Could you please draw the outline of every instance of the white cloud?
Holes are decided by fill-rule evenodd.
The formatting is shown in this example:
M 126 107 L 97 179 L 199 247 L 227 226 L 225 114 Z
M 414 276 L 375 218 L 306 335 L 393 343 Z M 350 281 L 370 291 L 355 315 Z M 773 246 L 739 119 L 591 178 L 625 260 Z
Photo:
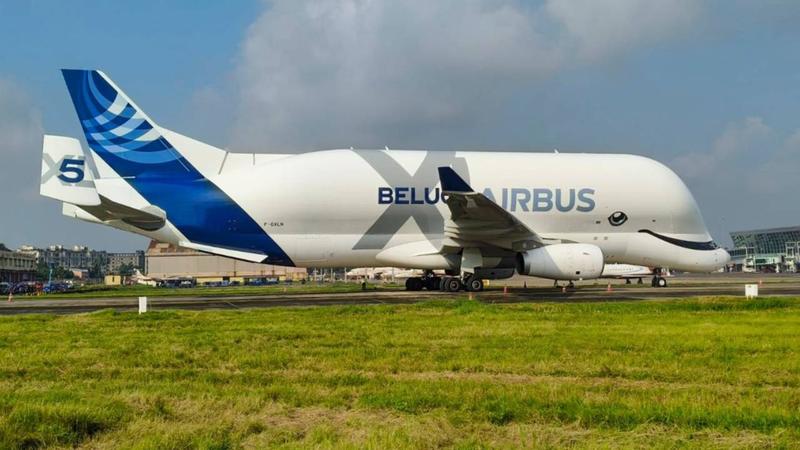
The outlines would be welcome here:
M 0 158 L 3 162 L 3 175 L 0 179 L 0 189 L 6 202 L 13 201 L 27 201 L 35 197 L 38 193 L 39 155 L 41 151 L 43 128 L 40 112 L 33 104 L 23 88 L 10 79 L 0 78 Z
M 644 0 L 549 0 L 546 7 L 549 14 L 560 22 L 566 31 L 565 40 L 571 43 L 582 57 L 589 59 L 597 59 L 619 51 L 669 37 L 677 32 L 690 26 L 699 15 L 702 3 L 694 0 L 648 1 Z
M 671 165 L 687 182 L 697 198 L 714 232 L 721 227 L 726 231 L 732 231 L 726 227 L 743 229 L 797 224 L 796 199 L 796 184 L 800 176 L 800 129 L 788 135 L 777 130 L 759 117 L 749 117 L 727 125 L 706 151 L 698 151 L 685 154 L 675 159 Z
M 29 151 L 41 142 L 42 130 L 41 116 L 38 110 L 32 106 L 30 100 L 20 86 L 10 80 L 0 78 L 0 154 L 5 162 L 9 162 L 20 153 Z
M 697 3 L 686 0 L 669 1 L 611 0 L 550 0 L 537 6 L 517 1 L 461 0 L 384 2 L 364 0 L 281 1 L 271 2 L 249 29 L 243 43 L 237 71 L 240 90 L 234 130 L 233 147 L 251 147 L 262 142 L 269 149 L 297 149 L 357 145 L 382 145 L 388 139 L 426 134 L 434 129 L 472 126 L 521 87 L 564 68 L 614 56 L 639 46 L 680 34 L 699 14 Z
M 747 186 L 754 192 L 765 194 L 776 194 L 789 192 L 794 197 L 797 183 L 800 178 L 800 129 L 798 129 L 781 144 L 769 149 L 765 159 L 762 163 L 747 171 Z
M 30 229 L 29 220 L 35 221 L 35 213 L 31 209 L 31 202 L 37 200 L 40 170 L 39 165 L 43 130 L 41 116 L 21 87 L 10 79 L 0 77 L 0 159 L 2 163 L 0 173 L 0 201 L 5 212 L 0 214 L 0 241 L 12 246 L 23 241 L 25 230 Z
M 768 150 L 771 144 L 767 141 L 773 133 L 772 129 L 764 123 L 763 119 L 759 117 L 748 117 L 741 121 L 729 124 L 726 128 L 715 140 L 710 150 L 693 152 L 679 156 L 673 163 L 674 167 L 683 175 L 689 178 L 713 177 L 722 171 L 729 170 L 738 163 L 743 156 L 750 156 L 754 153 Z

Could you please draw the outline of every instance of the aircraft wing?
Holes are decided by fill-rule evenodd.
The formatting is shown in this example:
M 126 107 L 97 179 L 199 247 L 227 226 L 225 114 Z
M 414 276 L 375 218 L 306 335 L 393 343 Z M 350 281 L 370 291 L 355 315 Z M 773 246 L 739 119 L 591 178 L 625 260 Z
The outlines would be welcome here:
M 475 191 L 450 167 L 439 167 L 438 170 L 443 193 L 446 197 L 445 201 L 451 212 L 451 217 L 445 224 L 444 235 L 448 238 L 458 243 L 462 247 L 468 244 L 485 244 L 515 251 L 522 251 L 544 245 L 543 241 L 536 233 L 515 217 L 493 201 L 481 193 Z

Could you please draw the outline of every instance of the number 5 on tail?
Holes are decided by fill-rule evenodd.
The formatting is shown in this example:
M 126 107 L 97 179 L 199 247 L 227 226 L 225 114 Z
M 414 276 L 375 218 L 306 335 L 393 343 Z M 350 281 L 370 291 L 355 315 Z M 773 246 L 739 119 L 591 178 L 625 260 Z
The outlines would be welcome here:
M 85 160 L 65 158 L 61 162 L 59 179 L 68 183 L 78 183 L 83 181 L 85 175 L 84 168 Z

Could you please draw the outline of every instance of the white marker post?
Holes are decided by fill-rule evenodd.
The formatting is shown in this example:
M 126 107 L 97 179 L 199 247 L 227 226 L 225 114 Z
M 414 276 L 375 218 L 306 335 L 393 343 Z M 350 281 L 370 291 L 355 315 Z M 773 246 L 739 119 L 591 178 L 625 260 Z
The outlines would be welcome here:
M 759 288 L 758 284 L 746 284 L 745 287 L 745 295 L 747 299 L 751 299 L 757 297 L 758 297 L 759 293 L 758 294 Z
M 147 312 L 147 297 L 139 297 L 139 304 L 138 302 L 139 308 L 139 314 L 142 314 Z

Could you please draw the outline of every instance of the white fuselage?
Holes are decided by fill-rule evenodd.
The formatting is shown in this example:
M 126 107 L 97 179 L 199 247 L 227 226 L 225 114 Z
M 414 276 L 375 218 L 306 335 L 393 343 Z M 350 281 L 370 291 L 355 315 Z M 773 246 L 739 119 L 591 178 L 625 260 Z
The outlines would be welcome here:
M 682 181 L 667 167 L 651 159 L 632 155 L 544 153 L 395 151 L 391 150 L 334 150 L 273 157 L 255 166 L 249 163 L 230 164 L 210 179 L 252 216 L 298 266 L 378 266 L 386 264 L 378 256 L 385 250 L 399 245 L 421 241 L 435 242 L 443 238 L 442 224 L 450 214 L 439 193 L 436 166 L 453 165 L 475 190 L 487 194 L 545 240 L 594 244 L 601 248 L 606 263 L 623 263 L 654 267 L 670 267 L 690 271 L 713 271 L 728 262 L 726 251 L 711 247 L 711 239 L 693 197 Z M 627 220 L 611 222 L 611 214 L 622 212 Z
M 599 277 L 604 263 L 621 263 L 695 271 L 714 271 L 728 262 L 729 254 L 714 245 L 689 190 L 670 169 L 650 159 L 631 155 L 486 152 L 364 150 L 331 150 L 292 155 L 237 154 L 228 152 L 159 126 L 101 70 L 63 69 L 63 75 L 88 145 L 88 150 L 72 137 L 44 136 L 40 194 L 61 201 L 64 215 L 129 231 L 191 249 L 253 262 L 316 267 L 345 266 L 354 267 L 387 266 L 432 270 L 441 269 L 462 275 L 462 280 L 442 279 L 438 286 L 457 290 L 470 281 L 472 289 L 481 290 L 480 278 L 503 278 L 518 273 L 568 280 Z M 420 287 L 417 279 L 409 287 Z

